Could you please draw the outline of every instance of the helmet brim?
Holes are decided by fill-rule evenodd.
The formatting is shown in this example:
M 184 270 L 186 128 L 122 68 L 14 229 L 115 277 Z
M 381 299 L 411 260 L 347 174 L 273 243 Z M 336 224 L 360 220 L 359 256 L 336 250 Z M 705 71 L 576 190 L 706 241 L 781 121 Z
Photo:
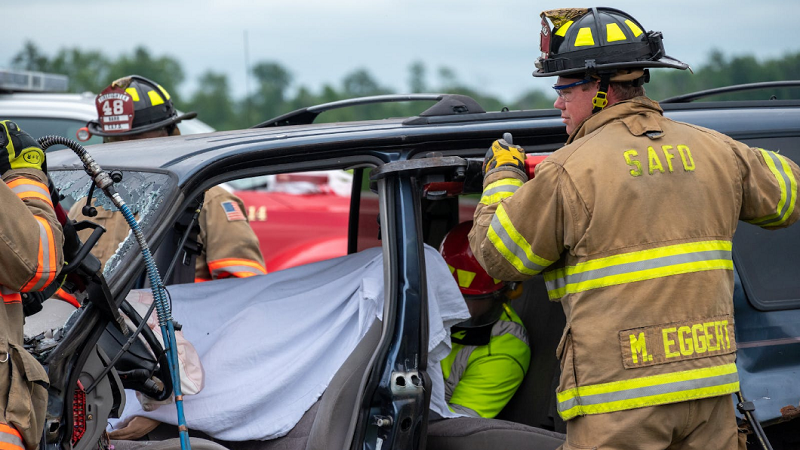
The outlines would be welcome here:
M 104 137 L 127 136 L 135 135 L 158 129 L 179 123 L 184 120 L 188 120 L 197 117 L 197 112 L 188 112 L 162 121 L 135 128 L 131 130 L 122 132 L 107 132 L 103 131 L 98 121 L 94 120 L 87 123 L 87 127 L 90 133 L 93 135 Z
M 689 65 L 666 55 L 654 61 L 637 61 L 600 64 L 594 67 L 593 71 L 599 73 L 622 69 L 668 68 L 683 70 L 692 70 Z M 544 77 L 563 76 L 576 75 L 576 78 L 581 78 L 587 71 L 587 67 L 578 67 L 550 72 L 545 72 L 540 69 L 538 69 L 531 74 L 536 78 Z

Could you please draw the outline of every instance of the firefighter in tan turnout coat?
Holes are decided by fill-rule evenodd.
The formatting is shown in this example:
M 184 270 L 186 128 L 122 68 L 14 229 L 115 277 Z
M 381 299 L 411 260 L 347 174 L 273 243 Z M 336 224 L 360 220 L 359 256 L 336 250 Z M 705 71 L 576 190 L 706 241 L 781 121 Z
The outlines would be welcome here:
M 266 270 L 258 241 L 247 220 L 244 203 L 239 198 L 217 185 L 206 192 L 203 207 L 199 217 L 200 234 L 198 239 L 203 246 L 195 265 L 195 282 L 231 277 L 246 277 L 265 274 Z M 166 90 L 155 82 L 134 74 L 115 81 L 96 98 L 99 119 L 88 124 L 89 132 L 104 137 L 105 142 L 168 136 L 180 134 L 176 124 L 182 120 L 196 117 L 195 113 L 178 115 Z M 128 235 L 129 227 L 121 214 L 99 208 L 95 217 L 84 216 L 81 211 L 84 202 L 78 201 L 70 211 L 69 217 L 78 220 L 89 220 L 102 224 L 107 230 L 91 252 L 104 264 L 116 251 L 120 242 Z M 92 230 L 81 231 L 81 238 L 86 239 Z
M 0 173 L 3 181 L 0 185 L 0 204 L 4 208 L 0 218 L 0 328 L 0 448 L 4 450 L 32 450 L 38 448 L 43 429 L 47 397 L 48 378 L 44 368 L 23 348 L 23 309 L 21 292 L 41 291 L 54 281 L 63 264 L 62 246 L 63 240 L 62 229 L 56 217 L 47 184 L 47 178 L 42 170 L 45 160 L 44 153 L 30 136 L 19 129 L 15 122 L 0 121 Z
M 562 367 L 557 396 L 557 411 L 567 422 L 567 448 L 736 448 L 737 434 L 732 394 L 739 390 L 733 317 L 733 268 L 731 244 L 739 219 L 769 229 L 786 227 L 798 220 L 797 195 L 798 165 L 777 153 L 750 147 L 714 131 L 664 118 L 658 103 L 644 96 L 642 85 L 648 78 L 647 67 L 688 68 L 685 64 L 664 55 L 660 33 L 648 32 L 628 14 L 608 8 L 550 10 L 543 13 L 542 52 L 534 76 L 558 76 L 556 104 L 570 134 L 566 145 L 537 166 L 534 178 L 528 181 L 523 169 L 524 150 L 499 139 L 487 153 L 483 194 L 470 236 L 473 252 L 490 275 L 503 280 L 523 280 L 542 272 L 551 301 L 561 301 L 568 321 L 557 351 Z

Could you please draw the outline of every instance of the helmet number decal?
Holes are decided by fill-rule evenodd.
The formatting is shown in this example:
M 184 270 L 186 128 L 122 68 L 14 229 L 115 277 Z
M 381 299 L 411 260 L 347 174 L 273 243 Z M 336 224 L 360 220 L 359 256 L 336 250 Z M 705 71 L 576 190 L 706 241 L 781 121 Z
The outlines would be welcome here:
M 96 99 L 96 105 L 99 121 L 102 131 L 111 133 L 131 131 L 134 116 L 134 103 L 132 97 L 121 88 L 113 86 L 108 86 Z

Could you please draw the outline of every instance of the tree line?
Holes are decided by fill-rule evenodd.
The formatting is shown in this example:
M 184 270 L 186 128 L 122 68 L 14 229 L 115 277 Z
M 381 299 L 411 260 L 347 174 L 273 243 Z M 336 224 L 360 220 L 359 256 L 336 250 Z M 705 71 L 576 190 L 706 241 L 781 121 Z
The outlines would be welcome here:
M 180 87 L 186 80 L 185 72 L 176 58 L 166 55 L 155 55 L 145 47 L 137 47 L 131 52 L 111 57 L 99 51 L 76 48 L 62 48 L 53 55 L 45 55 L 33 42 L 29 41 L 12 57 L 12 68 L 63 74 L 69 76 L 69 91 L 74 92 L 100 92 L 114 79 L 135 73 L 157 81 L 169 89 L 176 107 L 184 111 L 198 111 L 203 121 L 220 130 L 245 128 L 296 109 L 349 98 L 397 93 L 383 85 L 365 69 L 356 69 L 344 76 L 338 85 L 327 83 L 317 90 L 304 86 L 295 87 L 291 71 L 276 61 L 259 61 L 249 71 L 256 87 L 243 98 L 233 98 L 229 79 L 226 74 L 209 70 L 199 76 L 197 90 L 186 96 L 180 96 Z M 781 57 L 761 61 L 750 55 L 730 57 L 714 50 L 706 63 L 696 68 L 693 75 L 687 71 L 653 70 L 651 83 L 646 85 L 648 95 L 657 100 L 692 92 L 737 84 L 800 79 L 800 52 L 789 53 Z M 509 103 L 461 82 L 452 68 L 444 67 L 437 68 L 439 83 L 434 86 L 428 84 L 429 69 L 423 62 L 413 62 L 408 69 L 408 90 L 402 93 L 440 92 L 467 95 L 473 98 L 488 111 L 498 111 L 505 107 L 513 110 L 551 108 L 555 97 L 552 93 L 534 89 L 525 92 Z M 405 102 L 365 105 L 326 112 L 319 116 L 318 122 L 350 121 L 412 116 L 420 113 L 432 103 Z M 800 88 L 785 88 L 766 91 L 750 91 L 713 97 L 709 100 L 748 100 L 771 98 L 800 98 Z

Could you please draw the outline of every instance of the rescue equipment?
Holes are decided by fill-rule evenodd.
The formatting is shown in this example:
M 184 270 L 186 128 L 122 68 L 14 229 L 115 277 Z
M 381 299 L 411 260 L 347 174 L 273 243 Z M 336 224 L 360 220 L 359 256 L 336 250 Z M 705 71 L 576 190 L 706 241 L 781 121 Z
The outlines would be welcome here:
M 170 305 L 166 298 L 165 289 L 148 245 L 132 212 L 116 190 L 112 178 L 93 159 L 79 143 L 59 136 L 45 136 L 38 139 L 38 143 L 43 150 L 53 145 L 64 145 L 73 150 L 80 158 L 86 171 L 97 186 L 109 197 L 125 218 L 141 248 L 154 298 L 154 303 L 158 312 L 159 323 L 168 356 L 168 362 L 172 380 L 179 425 L 181 446 L 182 450 L 190 450 L 189 437 L 183 410 L 183 397 L 181 391 L 177 349 L 174 326 Z

